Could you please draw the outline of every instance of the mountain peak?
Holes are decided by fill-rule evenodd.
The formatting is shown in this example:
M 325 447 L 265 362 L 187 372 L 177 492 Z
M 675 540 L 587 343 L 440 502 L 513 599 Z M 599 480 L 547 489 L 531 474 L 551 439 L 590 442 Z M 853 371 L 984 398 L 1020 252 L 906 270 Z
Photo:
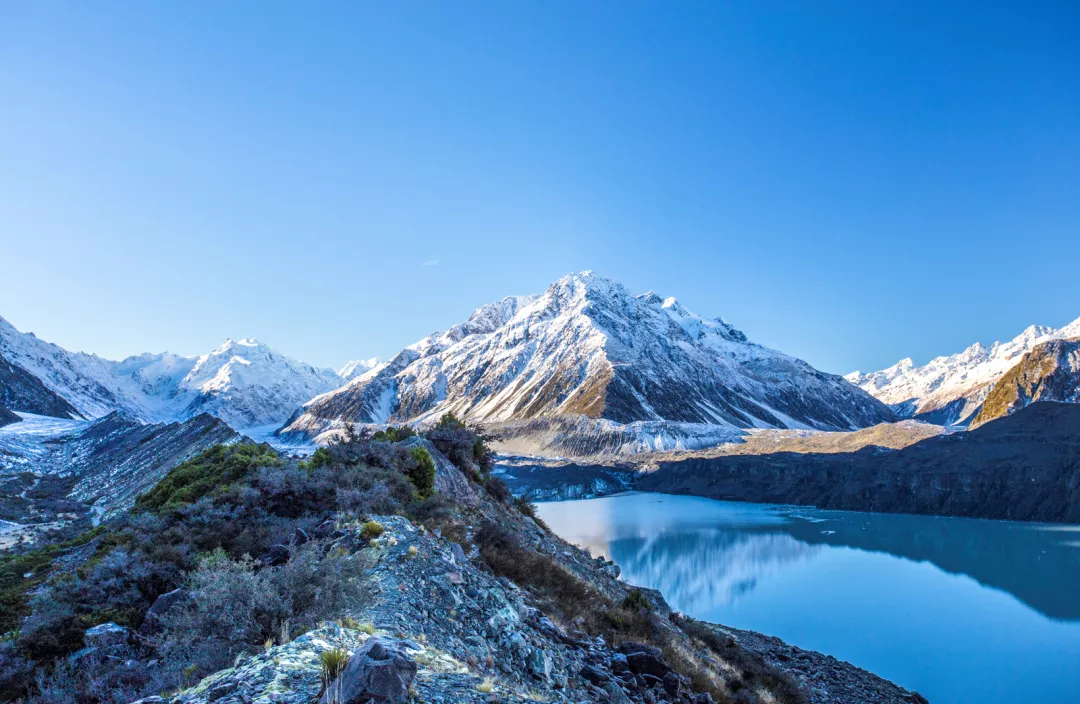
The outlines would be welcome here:
M 753 343 L 727 323 L 693 314 L 673 298 L 663 298 L 652 292 L 634 297 L 620 282 L 586 271 L 562 276 L 538 296 L 508 297 L 478 309 L 467 321 L 410 345 L 387 363 L 306 404 L 304 412 L 281 431 L 285 436 L 298 433 L 313 439 L 349 420 L 361 423 L 422 422 L 448 411 L 473 421 L 489 422 L 566 415 L 586 415 L 617 423 L 644 421 L 681 422 L 737 427 L 851 428 L 892 418 L 890 410 L 836 376 L 820 373 L 804 362 Z

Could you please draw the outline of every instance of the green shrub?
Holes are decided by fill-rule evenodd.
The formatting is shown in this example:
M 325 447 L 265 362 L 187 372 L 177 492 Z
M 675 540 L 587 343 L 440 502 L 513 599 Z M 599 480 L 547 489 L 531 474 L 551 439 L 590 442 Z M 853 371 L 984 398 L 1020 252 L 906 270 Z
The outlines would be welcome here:
M 649 609 L 650 605 L 643 592 L 636 588 L 631 590 L 622 602 L 622 608 L 636 612 Z
M 435 429 L 440 430 L 450 430 L 464 428 L 465 424 L 452 413 L 447 412 L 443 415 L 435 425 Z
M 320 446 L 313 454 L 309 460 L 301 463 L 301 467 L 305 469 L 318 469 L 329 465 L 331 460 L 330 451 L 326 448 Z
M 267 445 L 259 445 L 252 443 L 241 443 L 233 446 L 217 445 L 174 468 L 152 489 L 136 499 L 135 510 L 156 511 L 175 509 L 195 502 L 213 492 L 245 478 L 256 468 L 280 463 L 277 453 Z
M 319 656 L 321 668 L 321 676 L 323 681 L 324 687 L 329 687 L 333 682 L 344 670 L 348 663 L 349 657 L 348 652 L 343 648 L 333 648 L 323 651 Z
M 414 429 L 409 426 L 400 426 L 396 427 L 392 426 L 382 430 L 378 431 L 373 434 L 371 440 L 378 441 L 395 443 L 417 435 Z
M 428 451 L 421 447 L 413 447 L 410 452 L 415 464 L 407 470 L 407 476 L 416 488 L 417 494 L 421 500 L 426 499 L 434 493 L 435 465 Z

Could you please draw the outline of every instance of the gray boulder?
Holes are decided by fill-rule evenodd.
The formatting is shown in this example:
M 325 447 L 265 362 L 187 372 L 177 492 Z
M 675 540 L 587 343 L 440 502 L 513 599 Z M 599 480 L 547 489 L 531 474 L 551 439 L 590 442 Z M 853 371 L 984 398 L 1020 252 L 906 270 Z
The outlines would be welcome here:
M 283 565 L 291 559 L 291 553 L 286 545 L 276 544 L 270 547 L 267 552 L 261 555 L 256 561 L 257 566 L 264 568 Z
M 529 652 L 526 660 L 529 671 L 533 676 L 546 682 L 550 681 L 552 669 L 552 661 L 547 652 L 539 648 L 532 648 Z
M 146 614 L 143 622 L 139 629 L 140 633 L 144 635 L 154 633 L 161 629 L 165 615 L 180 605 L 187 603 L 191 596 L 188 591 L 183 588 L 179 588 L 158 596 Z
M 108 622 L 93 627 L 84 632 L 84 644 L 89 648 L 104 648 L 123 645 L 127 644 L 130 638 L 130 630 L 113 622 Z
M 321 704 L 362 704 L 370 701 L 392 703 L 404 702 L 408 698 L 410 686 L 417 672 L 417 664 L 409 657 L 401 644 L 379 637 L 371 637 L 354 654 L 339 677 L 328 687 L 321 700 Z

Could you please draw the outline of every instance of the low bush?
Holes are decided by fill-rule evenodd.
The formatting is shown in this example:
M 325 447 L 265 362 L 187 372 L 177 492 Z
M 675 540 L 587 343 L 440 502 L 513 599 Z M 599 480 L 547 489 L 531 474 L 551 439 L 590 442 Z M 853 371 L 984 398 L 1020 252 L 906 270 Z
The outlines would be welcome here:
M 806 699 L 796 683 L 787 675 L 767 664 L 761 656 L 743 648 L 731 637 L 717 633 L 715 629 L 706 624 L 687 617 L 681 617 L 673 620 L 686 634 L 704 645 L 720 659 L 723 668 L 728 672 L 739 673 L 734 677 L 729 677 L 727 683 L 728 689 L 733 692 L 745 690 L 749 692 L 764 689 L 773 694 L 775 701 L 787 704 L 802 704 Z M 756 697 L 751 696 L 748 701 L 757 701 Z
M 279 463 L 276 452 L 267 445 L 259 445 L 252 443 L 243 443 L 231 446 L 218 445 L 173 469 L 152 489 L 136 499 L 136 510 L 163 510 L 176 508 L 193 503 L 204 496 L 243 478 L 255 468 Z
M 493 498 L 501 503 L 508 504 L 512 502 L 514 498 L 507 484 L 500 477 L 494 476 L 489 476 L 485 482 L 484 487 L 487 493 Z
M 300 466 L 305 469 L 316 469 L 330 465 L 331 457 L 329 450 L 324 447 L 319 447 L 313 454 L 309 460 L 301 462 Z
M 184 606 L 170 611 L 163 618 L 165 630 L 156 640 L 159 652 L 172 661 L 197 665 L 200 676 L 231 665 L 238 653 L 253 653 L 268 639 L 288 640 L 282 632 L 302 633 L 315 627 L 322 621 L 336 618 L 350 606 L 363 600 L 366 594 L 364 571 L 370 565 L 358 555 L 341 554 L 316 540 L 294 549 L 291 559 L 281 566 L 257 571 L 250 556 L 235 560 L 220 549 L 200 560 L 199 566 L 185 581 L 186 588 L 199 596 Z
M 648 601 L 641 590 L 635 588 L 630 591 L 622 602 L 622 608 L 635 612 L 645 610 L 651 608 Z
M 436 470 L 434 462 L 429 452 L 422 447 L 412 447 L 411 452 L 413 463 L 406 472 L 410 480 L 416 488 L 417 494 L 420 499 L 428 499 L 435 491 L 434 483 Z
M 377 431 L 371 436 L 371 440 L 375 441 L 396 443 L 416 435 L 416 431 L 411 426 L 391 426 L 385 429 Z

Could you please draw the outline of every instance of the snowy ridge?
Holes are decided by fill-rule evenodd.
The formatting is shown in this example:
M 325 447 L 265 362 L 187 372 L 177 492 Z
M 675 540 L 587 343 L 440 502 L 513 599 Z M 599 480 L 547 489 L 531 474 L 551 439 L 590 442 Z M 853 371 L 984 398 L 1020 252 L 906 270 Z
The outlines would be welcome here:
M 281 432 L 315 438 L 346 423 L 427 422 L 448 411 L 478 423 L 567 415 L 599 418 L 623 424 L 645 421 L 668 421 L 730 427 L 851 429 L 893 419 L 892 411 L 840 377 L 821 373 L 802 361 L 748 341 L 744 335 L 723 320 L 703 318 L 687 310 L 675 300 L 650 293 L 635 297 L 616 281 L 587 272 L 562 277 L 540 296 L 510 297 L 478 309 L 465 323 L 429 336 L 404 349 L 390 361 L 359 376 L 341 388 L 312 399 Z
M 99 418 L 117 410 L 143 422 L 163 422 L 183 420 L 207 411 L 237 428 L 284 422 L 302 403 L 343 383 L 338 373 L 294 360 L 253 339 L 228 340 L 209 354 L 190 358 L 169 353 L 147 353 L 115 361 L 80 352 L 71 352 L 28 333 L 22 333 L 0 317 L 0 356 L 31 374 L 87 418 Z
M 995 342 L 989 347 L 977 342 L 960 353 L 935 358 L 923 366 L 916 366 L 909 357 L 888 368 L 867 374 L 858 371 L 845 375 L 846 379 L 892 407 L 901 417 L 919 417 L 929 421 L 947 425 L 967 423 L 974 417 L 996 382 L 1021 360 L 1025 354 L 1041 343 L 1053 340 L 1080 337 L 1080 318 L 1059 329 L 1042 326 L 1031 326 L 1008 342 Z

